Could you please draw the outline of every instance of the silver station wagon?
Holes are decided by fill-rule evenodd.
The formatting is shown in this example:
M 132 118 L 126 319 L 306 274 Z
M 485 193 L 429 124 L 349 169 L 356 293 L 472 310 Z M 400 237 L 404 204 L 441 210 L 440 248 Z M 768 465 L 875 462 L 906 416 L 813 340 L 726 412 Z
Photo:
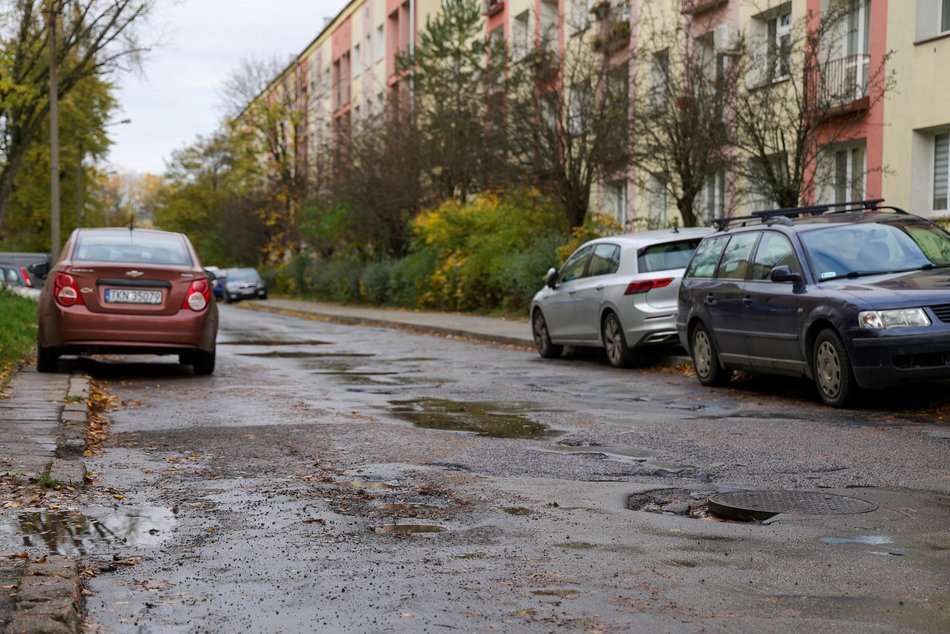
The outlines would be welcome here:
M 559 269 L 550 268 L 545 286 L 532 298 L 531 313 L 533 337 L 539 354 L 546 358 L 559 358 L 565 345 L 605 348 L 609 362 L 616 367 L 627 367 L 642 359 L 648 350 L 678 345 L 675 323 L 678 289 L 684 270 L 701 239 L 714 231 L 708 228 L 688 228 L 632 233 L 589 241 L 578 248 Z

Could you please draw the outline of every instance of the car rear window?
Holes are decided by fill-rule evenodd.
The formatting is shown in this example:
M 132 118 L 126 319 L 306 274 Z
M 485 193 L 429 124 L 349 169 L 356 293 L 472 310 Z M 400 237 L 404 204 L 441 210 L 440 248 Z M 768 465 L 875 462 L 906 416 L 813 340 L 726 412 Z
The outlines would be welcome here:
M 638 273 L 644 273 L 685 268 L 700 242 L 701 238 L 690 239 L 652 245 L 642 248 L 638 253 Z
M 177 234 L 146 233 L 131 231 L 127 232 L 93 233 L 80 234 L 73 255 L 73 261 L 84 261 L 189 266 L 193 264 L 190 254 L 183 237 Z

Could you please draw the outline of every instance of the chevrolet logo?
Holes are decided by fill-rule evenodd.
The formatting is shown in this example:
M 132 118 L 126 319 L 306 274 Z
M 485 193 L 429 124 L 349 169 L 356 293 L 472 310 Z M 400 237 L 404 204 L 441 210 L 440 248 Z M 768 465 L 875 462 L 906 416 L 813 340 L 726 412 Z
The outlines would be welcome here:
M 126 277 L 138 278 L 144 275 L 144 273 L 140 271 L 134 270 L 130 270 L 125 273 Z

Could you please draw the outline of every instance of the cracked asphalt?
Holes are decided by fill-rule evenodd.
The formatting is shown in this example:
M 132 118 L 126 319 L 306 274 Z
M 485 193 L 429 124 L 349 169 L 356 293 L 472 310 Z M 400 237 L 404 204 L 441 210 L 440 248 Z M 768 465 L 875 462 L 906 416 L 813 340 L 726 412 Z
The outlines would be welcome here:
M 86 582 L 86 628 L 97 632 L 514 631 L 800 632 L 941 632 L 950 629 L 950 436 L 946 382 L 871 394 L 860 409 L 842 412 L 823 407 L 807 382 L 744 377 L 727 389 L 711 390 L 677 368 L 613 369 L 596 353 L 549 362 L 524 349 L 368 327 L 343 325 L 222 306 L 217 369 L 212 377 L 196 377 L 165 359 L 101 358 L 68 362 L 118 398 L 103 454 L 85 460 L 97 479 L 77 525 L 72 517 L 37 518 L 56 527 L 61 553 L 77 555 L 91 576 Z M 869 513 L 813 516 L 781 515 L 764 524 L 714 521 L 703 512 L 702 499 L 715 492 L 744 489 L 813 491 L 870 501 L 879 508 Z M 672 489 L 694 516 L 629 510 L 630 495 Z

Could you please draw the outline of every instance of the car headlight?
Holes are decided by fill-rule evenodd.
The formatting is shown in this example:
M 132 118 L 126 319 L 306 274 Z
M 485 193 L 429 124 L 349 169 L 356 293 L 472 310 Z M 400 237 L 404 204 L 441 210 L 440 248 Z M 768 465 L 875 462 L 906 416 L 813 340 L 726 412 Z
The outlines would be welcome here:
M 872 329 L 877 329 L 930 326 L 931 322 L 925 311 L 921 308 L 914 308 L 910 309 L 859 311 L 858 320 L 861 328 Z

